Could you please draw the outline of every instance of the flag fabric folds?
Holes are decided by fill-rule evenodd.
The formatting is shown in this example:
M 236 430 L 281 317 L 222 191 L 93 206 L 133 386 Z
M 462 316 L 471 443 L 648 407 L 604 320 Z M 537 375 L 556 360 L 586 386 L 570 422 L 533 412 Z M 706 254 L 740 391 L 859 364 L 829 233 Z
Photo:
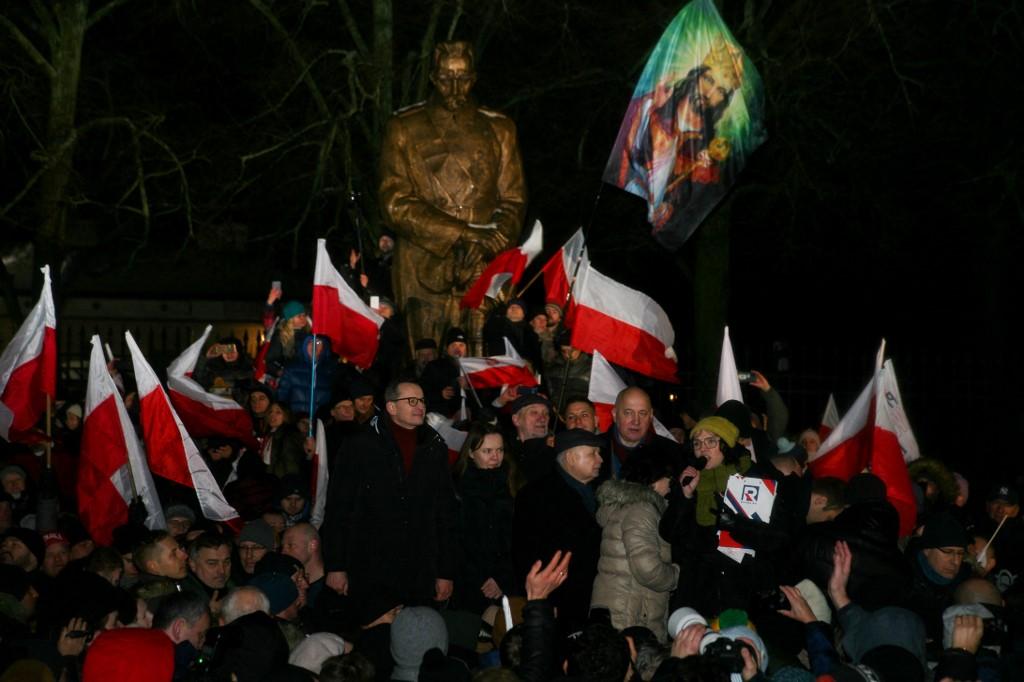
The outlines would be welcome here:
M 454 427 L 452 419 L 447 418 L 440 414 L 435 412 L 431 412 L 426 414 L 426 421 L 441 437 L 447 446 L 449 466 L 454 466 L 459 457 L 461 450 L 468 435 L 466 431 L 459 430 Z
M 196 438 L 219 436 L 236 439 L 254 451 L 260 449 L 253 435 L 252 419 L 247 410 L 232 399 L 206 392 L 191 376 L 203 347 L 212 330 L 209 324 L 201 337 L 182 352 L 167 368 L 167 377 L 168 394 L 171 402 L 190 435 Z
M 83 424 L 77 487 L 79 515 L 96 544 L 111 545 L 113 529 L 129 520 L 129 506 L 137 495 L 147 511 L 146 526 L 151 529 L 164 528 L 166 524 L 149 467 L 120 395 L 108 371 L 99 335 L 93 337 Z
M 49 266 L 44 266 L 42 270 L 44 279 L 39 299 L 0 356 L 0 437 L 9 441 L 30 430 L 38 423 L 46 409 L 46 397 L 55 398 L 57 355 L 55 310 L 52 296 Z
M 513 352 L 505 355 L 482 357 L 466 357 L 457 359 L 461 368 L 472 386 L 477 389 L 499 388 L 504 385 L 527 386 L 538 386 L 536 378 L 527 366 L 526 361 Z
M 314 334 L 330 337 L 332 350 L 339 356 L 346 359 L 361 369 L 370 368 L 377 353 L 379 341 L 379 330 L 385 319 L 370 308 L 354 291 L 334 267 L 327 252 L 325 239 L 318 239 L 317 244 L 317 255 L 314 275 L 312 324 Z
M 644 293 L 630 288 L 600 273 L 590 263 L 583 263 L 573 290 L 575 306 L 571 327 L 571 345 L 589 354 L 599 350 L 608 361 L 653 378 L 672 383 L 678 383 L 676 358 L 674 350 L 674 330 L 666 313 L 656 302 Z
M 543 229 L 539 220 L 534 223 L 531 233 L 522 245 L 497 254 L 480 276 L 466 292 L 460 302 L 462 308 L 479 308 L 485 297 L 496 298 L 502 287 L 507 283 L 514 287 L 520 280 L 524 270 L 543 249 Z
M 889 501 L 899 512 L 901 537 L 908 535 L 916 525 L 916 504 L 905 460 L 904 446 L 900 440 L 900 432 L 907 423 L 898 394 L 898 388 L 894 395 L 895 375 L 891 361 L 885 361 L 860 394 L 854 404 L 838 423 L 808 463 L 815 477 L 833 476 L 846 481 L 866 468 L 885 483 Z
M 150 469 L 154 474 L 194 490 L 204 517 L 210 520 L 227 523 L 240 532 L 242 523 L 238 513 L 227 501 L 197 447 L 173 408 L 153 369 L 146 360 L 130 332 L 125 332 L 125 337 L 132 359 L 138 391 L 142 434 Z
M 325 429 L 322 420 L 317 419 L 316 428 L 315 447 L 312 461 L 311 494 L 312 505 L 310 523 L 315 527 L 319 529 L 323 523 L 329 482 L 329 467 Z
M 719 406 L 730 400 L 736 400 L 743 403 L 743 398 L 736 364 L 728 326 L 725 326 L 721 354 L 715 404 Z
M 602 179 L 646 200 L 654 237 L 664 246 L 674 250 L 680 247 L 729 190 L 750 156 L 765 139 L 763 85 L 752 61 L 748 58 L 717 11 L 714 0 L 693 0 L 677 15 L 656 44 L 633 93 Z
M 542 268 L 547 303 L 559 306 L 563 312 L 563 324 L 568 327 L 572 326 L 573 303 L 570 297 L 573 279 L 589 262 L 583 231 L 581 227 L 572 236 L 554 255 Z
M 620 392 L 628 387 L 611 365 L 598 350 L 593 354 L 588 394 L 588 399 L 594 404 L 600 432 L 605 432 L 610 428 L 614 420 L 612 414 L 615 402 Z M 653 421 L 653 427 L 656 433 L 667 438 L 673 439 L 672 435 L 664 425 L 655 417 Z
M 818 431 L 820 438 L 825 439 L 831 433 L 839 422 L 839 415 L 834 396 L 831 392 L 828 399 L 821 421 Z

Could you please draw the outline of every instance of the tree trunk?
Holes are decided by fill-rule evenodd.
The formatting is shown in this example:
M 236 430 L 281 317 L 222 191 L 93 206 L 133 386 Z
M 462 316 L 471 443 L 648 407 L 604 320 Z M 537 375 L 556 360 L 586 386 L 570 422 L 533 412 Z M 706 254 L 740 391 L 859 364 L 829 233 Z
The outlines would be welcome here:
M 39 201 L 40 231 L 36 246 L 47 243 L 57 254 L 37 254 L 37 261 L 42 256 L 60 255 L 67 240 L 68 190 L 73 170 L 75 121 L 82 51 L 87 24 L 87 0 L 59 0 L 53 3 L 52 11 L 56 20 L 55 33 L 47 36 L 50 49 L 50 62 L 55 72 L 51 80 L 47 133 L 48 156 L 50 154 L 51 167 L 40 180 Z M 56 271 L 60 262 L 51 262 Z
M 696 398 L 698 406 L 714 406 L 714 401 L 723 332 L 728 319 L 730 243 L 730 207 L 727 199 L 698 229 L 695 236 L 697 252 L 694 279 L 694 333 Z

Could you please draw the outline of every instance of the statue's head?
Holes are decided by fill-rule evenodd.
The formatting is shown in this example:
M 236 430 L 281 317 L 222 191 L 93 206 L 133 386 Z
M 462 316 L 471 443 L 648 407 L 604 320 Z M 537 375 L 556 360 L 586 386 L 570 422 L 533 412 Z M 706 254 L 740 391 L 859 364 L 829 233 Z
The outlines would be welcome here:
M 442 100 L 444 106 L 449 110 L 454 111 L 466 105 L 471 90 L 476 80 L 473 49 L 469 43 L 464 41 L 439 43 L 435 48 L 433 56 L 433 67 L 430 78 Z

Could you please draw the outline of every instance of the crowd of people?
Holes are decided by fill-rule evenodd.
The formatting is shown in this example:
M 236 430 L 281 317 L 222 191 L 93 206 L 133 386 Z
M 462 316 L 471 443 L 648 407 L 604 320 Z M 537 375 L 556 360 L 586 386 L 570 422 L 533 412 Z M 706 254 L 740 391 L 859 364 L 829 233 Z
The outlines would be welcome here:
M 918 505 L 914 534 L 900 538 L 897 510 L 887 501 L 885 481 L 866 471 L 847 481 L 814 477 L 808 462 L 822 442 L 815 429 L 791 430 L 785 402 L 763 374 L 753 373 L 759 410 L 734 400 L 701 413 L 658 414 L 670 435 L 657 434 L 651 394 L 635 386 L 621 391 L 604 426 L 588 396 L 590 357 L 572 346 L 557 304 L 533 310 L 520 298 L 494 308 L 484 328 L 484 354 L 503 354 L 507 339 L 543 378 L 539 388 L 473 389 L 458 366 L 470 341 L 459 328 L 409 344 L 386 289 L 386 258 L 363 269 L 355 252 L 346 273 L 386 319 L 376 362 L 363 372 L 333 355 L 327 340 L 313 336 L 306 306 L 271 291 L 265 311 L 268 345 L 252 360 L 236 338 L 212 342 L 193 376 L 206 390 L 233 398 L 251 414 L 255 446 L 227 437 L 196 439 L 211 471 L 243 523 L 235 527 L 202 518 L 194 490 L 157 478 L 167 529 L 148 529 L 138 506 L 107 547 L 96 543 L 76 515 L 75 476 L 83 418 L 82 404 L 64 399 L 56 413 L 51 468 L 42 464 L 40 444 L 4 443 L 0 463 L 0 680 L 524 680 L 876 680 L 1017 680 L 1024 669 L 1023 538 L 1017 479 L 969 483 L 935 458 L 909 465 Z M 774 481 L 770 518 L 748 518 L 727 501 L 730 478 Z M 312 524 L 311 464 L 315 446 L 310 421 L 324 421 L 330 481 L 321 525 Z M 430 412 L 467 434 L 456 452 L 431 425 Z M 132 376 L 116 361 L 110 365 L 134 418 Z M 60 507 L 55 528 L 38 527 L 44 504 Z M 724 537 L 746 550 L 740 555 L 721 551 Z

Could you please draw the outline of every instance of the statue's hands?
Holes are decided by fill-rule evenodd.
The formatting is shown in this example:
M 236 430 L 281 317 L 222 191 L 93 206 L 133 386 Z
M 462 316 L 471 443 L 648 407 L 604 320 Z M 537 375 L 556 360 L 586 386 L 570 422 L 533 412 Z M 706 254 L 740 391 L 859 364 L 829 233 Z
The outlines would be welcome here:
M 488 226 L 475 227 L 469 226 L 463 233 L 462 240 L 469 245 L 477 245 L 483 252 L 483 257 L 489 259 L 502 250 L 508 245 L 508 237 L 499 230 Z
M 487 257 L 484 249 L 480 244 L 474 243 L 469 243 L 462 260 L 461 269 L 467 273 L 474 273 Z

